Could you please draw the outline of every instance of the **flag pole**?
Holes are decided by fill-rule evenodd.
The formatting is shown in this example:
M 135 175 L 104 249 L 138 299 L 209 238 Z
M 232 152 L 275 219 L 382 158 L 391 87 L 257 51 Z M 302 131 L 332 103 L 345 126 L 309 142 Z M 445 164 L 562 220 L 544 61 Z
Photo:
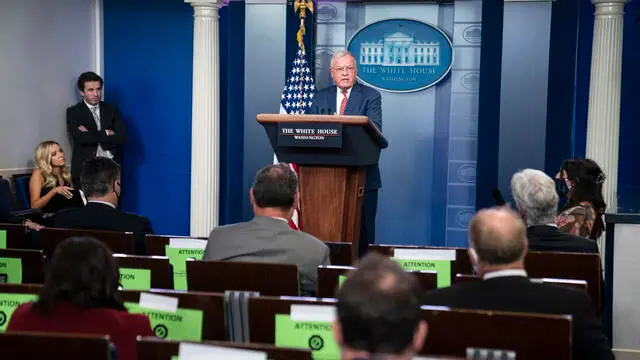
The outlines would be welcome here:
M 297 40 L 300 51 L 305 52 L 304 35 L 306 34 L 305 21 L 307 14 L 307 10 L 313 13 L 314 11 L 314 5 L 312 0 L 296 0 L 294 3 L 294 10 L 298 15 L 300 20 L 300 24 L 299 29 L 297 33 Z M 302 96 L 304 92 L 303 85 L 304 87 L 304 74 L 301 74 L 299 82 L 300 87 L 299 92 L 301 96 L 298 98 L 298 103 L 302 109 L 304 101 Z

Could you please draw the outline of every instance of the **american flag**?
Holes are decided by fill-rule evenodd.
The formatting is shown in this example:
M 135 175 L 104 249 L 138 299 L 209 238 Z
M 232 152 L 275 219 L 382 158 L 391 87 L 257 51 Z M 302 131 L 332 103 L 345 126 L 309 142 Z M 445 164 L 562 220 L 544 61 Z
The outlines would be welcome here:
M 313 77 L 306 58 L 305 50 L 299 48 L 288 77 L 285 84 L 281 99 L 281 103 L 280 114 L 303 114 L 311 107 L 314 94 L 316 89 Z
M 304 114 L 311 107 L 314 94 L 316 89 L 314 80 L 306 58 L 305 50 L 300 46 L 297 53 L 285 83 L 285 86 L 281 98 L 280 114 Z M 292 219 L 289 224 L 294 229 L 299 230 L 300 226 L 299 218 L 301 209 L 297 203 Z M 293 171 L 297 173 L 297 168 L 296 164 L 289 164 Z M 277 159 L 274 154 L 274 163 L 278 163 Z

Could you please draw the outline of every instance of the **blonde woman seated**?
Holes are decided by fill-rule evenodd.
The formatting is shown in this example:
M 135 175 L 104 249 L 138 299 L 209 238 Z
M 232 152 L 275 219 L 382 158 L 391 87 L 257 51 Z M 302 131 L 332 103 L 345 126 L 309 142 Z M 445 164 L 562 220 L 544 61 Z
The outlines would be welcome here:
M 32 173 L 29 183 L 30 202 L 31 208 L 40 209 L 45 213 L 54 213 L 66 208 L 84 206 L 80 192 L 71 187 L 71 175 L 69 170 L 65 163 L 65 157 L 64 152 L 58 143 L 51 141 L 44 141 L 37 146 L 35 153 L 35 167 Z

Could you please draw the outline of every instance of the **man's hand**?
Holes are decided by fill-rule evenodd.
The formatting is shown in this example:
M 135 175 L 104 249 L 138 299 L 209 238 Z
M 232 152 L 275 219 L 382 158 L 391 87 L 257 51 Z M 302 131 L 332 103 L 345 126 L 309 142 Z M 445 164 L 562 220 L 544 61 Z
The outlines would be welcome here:
M 30 220 L 26 220 L 24 223 L 24 225 L 28 227 L 30 229 L 36 231 L 38 231 L 44 228 L 45 227 L 41 225 Z
M 82 132 L 88 132 L 88 130 L 85 126 L 81 125 L 79 127 L 78 125 L 78 130 Z
M 105 131 L 108 137 L 109 136 L 115 135 L 115 131 L 107 129 Z

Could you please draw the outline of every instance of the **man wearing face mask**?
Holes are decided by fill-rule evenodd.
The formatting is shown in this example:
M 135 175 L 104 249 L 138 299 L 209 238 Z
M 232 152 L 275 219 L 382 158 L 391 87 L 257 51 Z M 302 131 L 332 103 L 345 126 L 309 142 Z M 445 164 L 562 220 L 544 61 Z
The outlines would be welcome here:
M 464 282 L 452 286 L 431 291 L 423 295 L 422 303 L 426 305 L 447 306 L 457 308 L 517 312 L 551 314 L 570 314 L 572 318 L 572 358 L 584 360 L 602 360 L 613 359 L 609 343 L 603 332 L 600 320 L 596 317 L 591 300 L 584 290 L 531 282 L 528 278 L 524 265 L 528 244 L 525 225 L 517 214 L 511 210 L 502 208 L 480 210 L 472 219 L 469 230 L 469 254 L 472 263 L 482 281 Z
M 526 169 L 513 175 L 511 182 L 511 188 L 517 210 L 527 225 L 527 235 L 529 242 L 529 249 L 535 251 L 577 252 L 584 253 L 598 253 L 598 248 L 595 241 L 561 231 L 555 223 L 558 204 L 558 196 L 554 182 L 551 178 L 541 171 L 532 169 Z M 555 179 L 560 181 L 566 185 L 565 179 Z
M 319 91 L 314 95 L 313 103 L 307 114 L 346 115 L 352 115 L 367 116 L 372 123 L 380 130 L 382 130 L 382 115 L 381 94 L 376 90 L 356 82 L 357 72 L 357 66 L 354 56 L 348 51 L 343 50 L 335 52 L 331 59 L 330 70 L 332 79 L 336 85 L 328 87 Z M 378 164 L 366 166 L 366 178 L 360 230 L 359 255 L 363 256 L 369 245 L 375 242 L 375 222 L 378 198 L 378 190 L 381 186 L 381 178 Z
M 58 212 L 54 217 L 53 221 L 54 227 L 78 229 L 84 229 L 126 232 L 133 232 L 135 237 L 134 245 L 136 254 L 145 255 L 144 236 L 153 232 L 148 218 L 139 215 L 123 212 L 117 209 L 121 190 L 120 175 L 120 166 L 110 158 L 98 157 L 85 161 L 81 175 L 82 189 L 88 201 L 86 206 L 82 208 L 71 208 Z

